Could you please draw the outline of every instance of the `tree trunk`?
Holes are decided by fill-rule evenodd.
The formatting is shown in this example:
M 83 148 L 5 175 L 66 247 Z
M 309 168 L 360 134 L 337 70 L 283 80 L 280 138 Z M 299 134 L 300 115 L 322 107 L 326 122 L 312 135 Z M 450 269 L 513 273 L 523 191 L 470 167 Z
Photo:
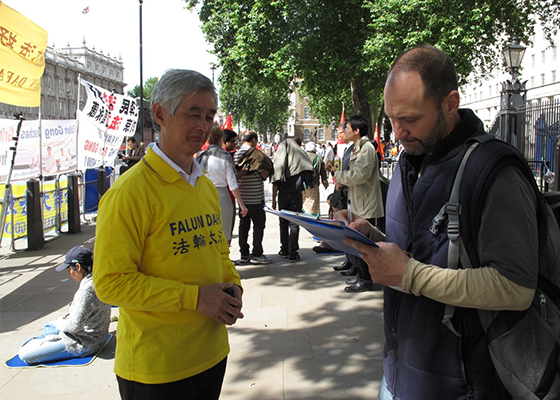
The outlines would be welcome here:
M 368 126 L 370 127 L 368 135 L 371 139 L 373 136 L 374 126 L 372 123 L 373 120 L 366 90 L 363 83 L 363 79 L 359 76 L 356 76 L 351 82 L 352 101 L 353 105 L 354 113 L 358 115 L 362 115 L 368 122 Z

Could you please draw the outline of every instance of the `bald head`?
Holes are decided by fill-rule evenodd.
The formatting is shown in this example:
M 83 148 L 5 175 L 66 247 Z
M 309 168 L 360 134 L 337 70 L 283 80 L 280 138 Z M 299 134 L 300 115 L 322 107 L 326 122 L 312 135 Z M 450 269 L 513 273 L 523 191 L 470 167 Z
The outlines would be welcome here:
M 431 101 L 434 105 L 438 106 L 449 93 L 454 90 L 458 90 L 458 83 L 454 64 L 448 55 L 442 51 L 433 47 L 423 45 L 414 47 L 399 55 L 392 65 L 388 73 L 387 84 L 393 79 L 410 72 L 416 72 L 419 74 L 424 86 L 424 94 L 425 98 Z

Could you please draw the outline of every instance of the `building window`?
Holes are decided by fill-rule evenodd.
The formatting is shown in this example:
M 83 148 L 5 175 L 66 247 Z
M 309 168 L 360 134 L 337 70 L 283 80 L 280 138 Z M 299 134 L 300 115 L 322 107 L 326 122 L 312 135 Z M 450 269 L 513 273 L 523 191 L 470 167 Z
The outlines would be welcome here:
M 535 78 L 533 75 L 531 78 L 531 87 L 535 87 Z
M 310 107 L 304 107 L 304 119 L 310 119 L 311 117 Z
M 554 69 L 551 74 L 552 75 L 551 80 L 552 83 L 556 82 L 556 72 Z
M 496 84 L 496 95 L 498 96 L 500 92 L 499 89 L 499 84 Z
M 541 85 L 545 85 L 545 74 L 543 74 L 545 73 L 541 74 Z
M 543 50 L 542 53 L 542 64 L 545 64 L 546 60 L 546 50 Z
M 47 86 L 49 91 L 52 91 L 53 89 L 53 78 L 50 74 L 48 77 L 47 75 Z
M 532 67 L 535 67 L 535 55 L 534 53 L 531 57 L 532 63 Z
M 63 78 L 60 78 L 58 79 L 59 93 L 63 93 L 64 91 L 64 82 Z
M 557 48 L 558 47 L 554 46 L 552 48 L 553 57 L 553 61 L 556 61 L 557 59 Z
M 304 134 L 303 141 L 306 142 L 310 141 L 311 132 L 309 128 L 305 128 L 304 130 Z
M 318 131 L 318 136 L 317 140 L 321 142 L 324 142 L 325 140 L 325 130 L 324 128 L 320 128 Z
M 488 94 L 490 98 L 492 95 L 492 88 L 490 85 L 488 88 Z

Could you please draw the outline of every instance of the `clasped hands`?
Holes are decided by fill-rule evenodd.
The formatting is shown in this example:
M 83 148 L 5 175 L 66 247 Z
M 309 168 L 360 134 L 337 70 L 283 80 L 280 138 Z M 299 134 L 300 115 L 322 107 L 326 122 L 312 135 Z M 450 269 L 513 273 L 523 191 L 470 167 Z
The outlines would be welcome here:
M 241 311 L 242 305 L 242 291 L 241 287 L 233 283 L 220 283 L 204 286 L 200 286 L 198 296 L 197 311 L 209 317 L 222 324 L 231 325 L 235 324 L 237 320 L 245 317 Z M 232 287 L 235 297 L 229 295 L 224 290 Z
M 335 214 L 334 218 L 349 224 L 350 227 L 367 236 L 373 239 L 379 247 L 374 247 L 358 241 L 345 238 L 343 242 L 361 252 L 361 257 L 367 264 L 371 277 L 374 282 L 390 286 L 394 286 L 398 287 L 402 286 L 402 277 L 406 266 L 410 258 L 407 254 L 394 243 L 384 242 L 384 235 L 367 221 L 355 215 L 352 216 L 353 221 L 347 221 L 347 210 L 341 210 Z

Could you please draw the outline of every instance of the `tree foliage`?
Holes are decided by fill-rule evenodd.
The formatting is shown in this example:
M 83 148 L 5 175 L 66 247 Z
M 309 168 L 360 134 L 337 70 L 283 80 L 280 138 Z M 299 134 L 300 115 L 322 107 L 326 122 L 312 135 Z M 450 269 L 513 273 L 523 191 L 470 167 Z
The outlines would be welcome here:
M 189 8 L 199 7 L 199 14 L 207 40 L 211 43 L 223 69 L 220 77 L 223 98 L 244 97 L 245 105 L 236 102 L 239 114 L 254 101 L 255 91 L 278 98 L 289 95 L 290 85 L 297 78 L 302 80 L 300 90 L 309 97 L 313 112 L 324 124 L 329 124 L 332 117 L 340 114 L 342 103 L 346 105 L 346 116 L 353 113 L 362 114 L 371 121 L 380 121 L 382 114 L 382 93 L 388 68 L 399 53 L 417 44 L 426 44 L 438 47 L 450 55 L 454 61 L 461 83 L 475 70 L 480 78 L 502 63 L 500 51 L 516 35 L 523 43 L 530 45 L 536 22 L 540 20 L 547 35 L 554 33 L 560 23 L 560 2 L 556 0 L 343 0 L 334 1 L 313 0 L 186 0 Z
M 144 82 L 143 93 L 143 97 L 150 102 L 152 94 L 153 90 L 159 79 L 156 77 L 151 77 Z M 140 85 L 136 85 L 133 89 L 127 92 L 128 96 L 130 96 L 136 98 L 140 97 Z
M 285 123 L 289 116 L 289 97 L 285 94 L 290 90 L 287 84 L 275 87 L 259 87 L 243 80 L 240 80 L 232 83 L 226 82 L 222 86 L 220 99 L 221 101 L 221 108 L 232 114 L 234 123 L 241 121 L 247 128 L 260 132 L 264 141 L 269 141 L 268 133 L 272 135 L 278 131 L 282 131 Z

